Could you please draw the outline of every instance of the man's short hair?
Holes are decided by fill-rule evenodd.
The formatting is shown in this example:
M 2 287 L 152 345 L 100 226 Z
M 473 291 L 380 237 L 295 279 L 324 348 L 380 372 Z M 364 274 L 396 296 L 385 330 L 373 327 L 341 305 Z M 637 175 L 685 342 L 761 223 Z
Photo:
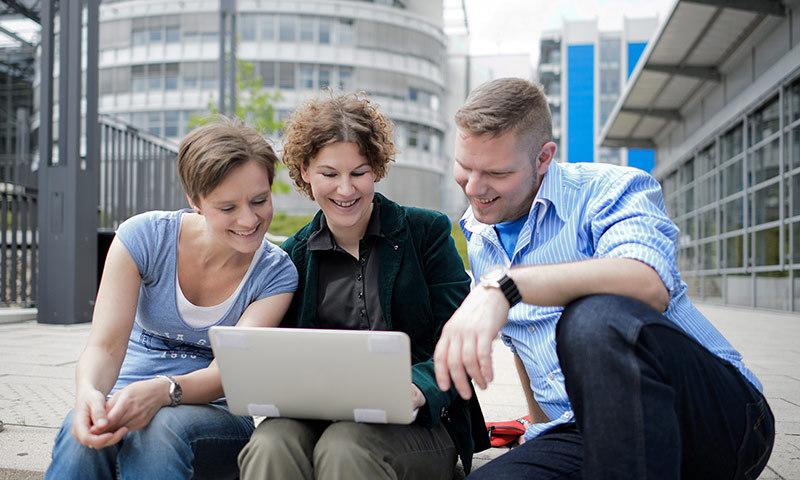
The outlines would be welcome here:
M 543 145 L 552 140 L 552 118 L 546 97 L 540 84 L 518 78 L 500 78 L 482 84 L 472 90 L 462 107 L 456 112 L 455 119 L 457 126 L 470 135 L 477 136 L 487 135 L 494 138 L 513 130 L 519 139 L 528 141 L 527 146 L 531 151 L 532 158 L 537 155 Z
M 192 130 L 181 142 L 178 155 L 178 173 L 185 193 L 196 203 L 216 188 L 232 170 L 252 160 L 262 166 L 267 171 L 270 187 L 274 179 L 275 165 L 278 161 L 276 154 L 263 136 L 254 129 L 246 126 L 241 119 L 218 116 L 215 121 Z
M 393 129 L 391 121 L 379 110 L 378 105 L 372 102 L 363 94 L 346 93 L 336 94 L 328 92 L 310 100 L 299 109 L 295 111 L 287 122 L 282 159 L 298 191 L 314 200 L 310 184 L 302 179 L 301 168 L 308 168 L 310 161 L 326 146 L 340 142 L 355 143 L 371 167 L 377 182 L 387 174 L 389 162 L 394 160 L 396 150 L 393 140 Z

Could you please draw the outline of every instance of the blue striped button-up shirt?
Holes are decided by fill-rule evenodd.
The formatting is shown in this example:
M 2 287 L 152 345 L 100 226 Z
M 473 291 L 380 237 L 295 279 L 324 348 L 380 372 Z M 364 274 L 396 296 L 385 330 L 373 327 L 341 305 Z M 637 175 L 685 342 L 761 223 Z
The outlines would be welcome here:
M 680 277 L 676 261 L 676 240 L 678 229 L 667 215 L 660 186 L 652 176 L 638 169 L 593 163 L 563 164 L 552 162 L 546 173 L 510 259 L 504 249 L 493 227 L 477 221 L 469 208 L 460 223 L 468 242 L 469 259 L 475 278 L 479 277 L 485 268 L 495 264 L 528 265 L 559 263 L 602 257 L 632 258 L 648 264 L 659 274 L 670 294 L 670 304 L 664 315 L 716 355 L 736 366 L 747 379 L 761 391 L 761 386 L 754 374 L 744 366 L 741 356 L 694 306 L 686 294 L 687 287 Z M 531 425 L 524 436 L 530 439 L 557 425 L 572 421 L 573 417 L 555 347 L 555 327 L 563 309 L 559 307 L 542 307 L 521 303 L 510 309 L 508 322 L 501 331 L 501 339 L 523 360 L 536 400 L 552 422 Z

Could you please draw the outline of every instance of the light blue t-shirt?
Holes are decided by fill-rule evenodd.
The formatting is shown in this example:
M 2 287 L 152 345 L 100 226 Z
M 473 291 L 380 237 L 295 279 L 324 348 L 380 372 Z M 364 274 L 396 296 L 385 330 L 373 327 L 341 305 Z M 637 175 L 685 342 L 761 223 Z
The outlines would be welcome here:
M 522 216 L 521 218 L 512 221 L 495 224 L 494 227 L 495 228 L 500 241 L 507 255 L 511 258 L 515 250 L 520 231 L 526 222 L 527 220 L 527 216 Z
M 213 325 L 197 328 L 186 323 L 179 314 L 176 296 L 177 241 L 180 228 L 181 215 L 189 210 L 171 212 L 155 211 L 134 216 L 120 225 L 116 233 L 136 264 L 142 279 L 134 325 L 130 336 L 126 356 L 113 392 L 131 383 L 158 375 L 180 375 L 204 368 L 213 360 L 207 329 L 214 325 L 235 325 L 247 307 L 257 300 L 281 293 L 294 292 L 297 286 L 297 271 L 287 254 L 282 250 L 265 239 L 259 257 L 227 312 Z

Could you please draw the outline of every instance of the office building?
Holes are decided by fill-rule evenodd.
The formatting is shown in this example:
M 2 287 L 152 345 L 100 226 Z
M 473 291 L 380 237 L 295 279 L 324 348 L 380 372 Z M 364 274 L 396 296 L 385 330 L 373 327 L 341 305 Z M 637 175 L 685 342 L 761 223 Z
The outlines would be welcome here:
M 598 20 L 565 21 L 561 29 L 544 32 L 540 41 L 540 54 L 538 68 L 538 80 L 544 87 L 552 111 L 554 140 L 558 146 L 556 156 L 559 161 L 574 162 L 600 162 L 634 166 L 649 171 L 653 165 L 653 152 L 647 150 L 605 147 L 598 144 L 599 133 L 624 87 L 629 75 L 658 24 L 656 19 L 626 19 L 620 31 L 604 31 L 599 29 Z
M 800 44 L 800 5 L 795 1 L 764 0 L 757 2 L 695 2 L 677 1 L 635 68 L 629 84 L 601 134 L 601 143 L 608 147 L 632 146 L 655 148 L 654 175 L 663 185 L 667 210 L 679 228 L 678 255 L 681 274 L 689 286 L 689 293 L 698 300 L 761 308 L 800 311 Z
M 450 178 L 450 156 L 443 140 L 448 127 L 444 104 L 446 77 L 446 42 L 443 27 L 442 0 L 382 0 L 366 1 L 344 0 L 237 0 L 237 59 L 252 63 L 265 88 L 282 94 L 275 106 L 279 119 L 284 119 L 307 98 L 325 88 L 347 91 L 365 91 L 389 116 L 396 126 L 396 142 L 400 153 L 387 178 L 376 187 L 402 204 L 443 209 L 442 183 Z M 192 115 L 208 112 L 208 104 L 217 99 L 219 87 L 219 0 L 201 0 L 166 2 L 160 0 L 106 1 L 100 7 L 100 114 L 112 114 L 153 134 L 177 140 L 182 138 Z M 295 213 L 316 211 L 315 205 L 297 195 L 275 195 L 278 209 Z

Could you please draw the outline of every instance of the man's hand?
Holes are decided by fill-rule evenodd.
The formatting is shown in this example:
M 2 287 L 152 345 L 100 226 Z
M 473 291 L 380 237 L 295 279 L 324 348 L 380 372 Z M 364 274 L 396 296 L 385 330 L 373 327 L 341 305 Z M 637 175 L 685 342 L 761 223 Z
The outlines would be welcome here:
M 72 434 L 82 445 L 98 449 L 118 443 L 128 431 L 128 427 L 115 428 L 110 426 L 106 411 L 107 407 L 105 397 L 101 392 L 95 389 L 87 390 L 76 395 L 76 403 L 73 411 Z
M 471 396 L 470 376 L 482 390 L 493 380 L 493 374 L 491 360 L 491 344 L 506 323 L 510 306 L 500 289 L 479 287 L 473 289 L 443 328 L 442 334 L 434 352 L 434 366 L 438 386 L 443 391 L 449 390 L 451 379 L 461 397 L 468 400 Z

